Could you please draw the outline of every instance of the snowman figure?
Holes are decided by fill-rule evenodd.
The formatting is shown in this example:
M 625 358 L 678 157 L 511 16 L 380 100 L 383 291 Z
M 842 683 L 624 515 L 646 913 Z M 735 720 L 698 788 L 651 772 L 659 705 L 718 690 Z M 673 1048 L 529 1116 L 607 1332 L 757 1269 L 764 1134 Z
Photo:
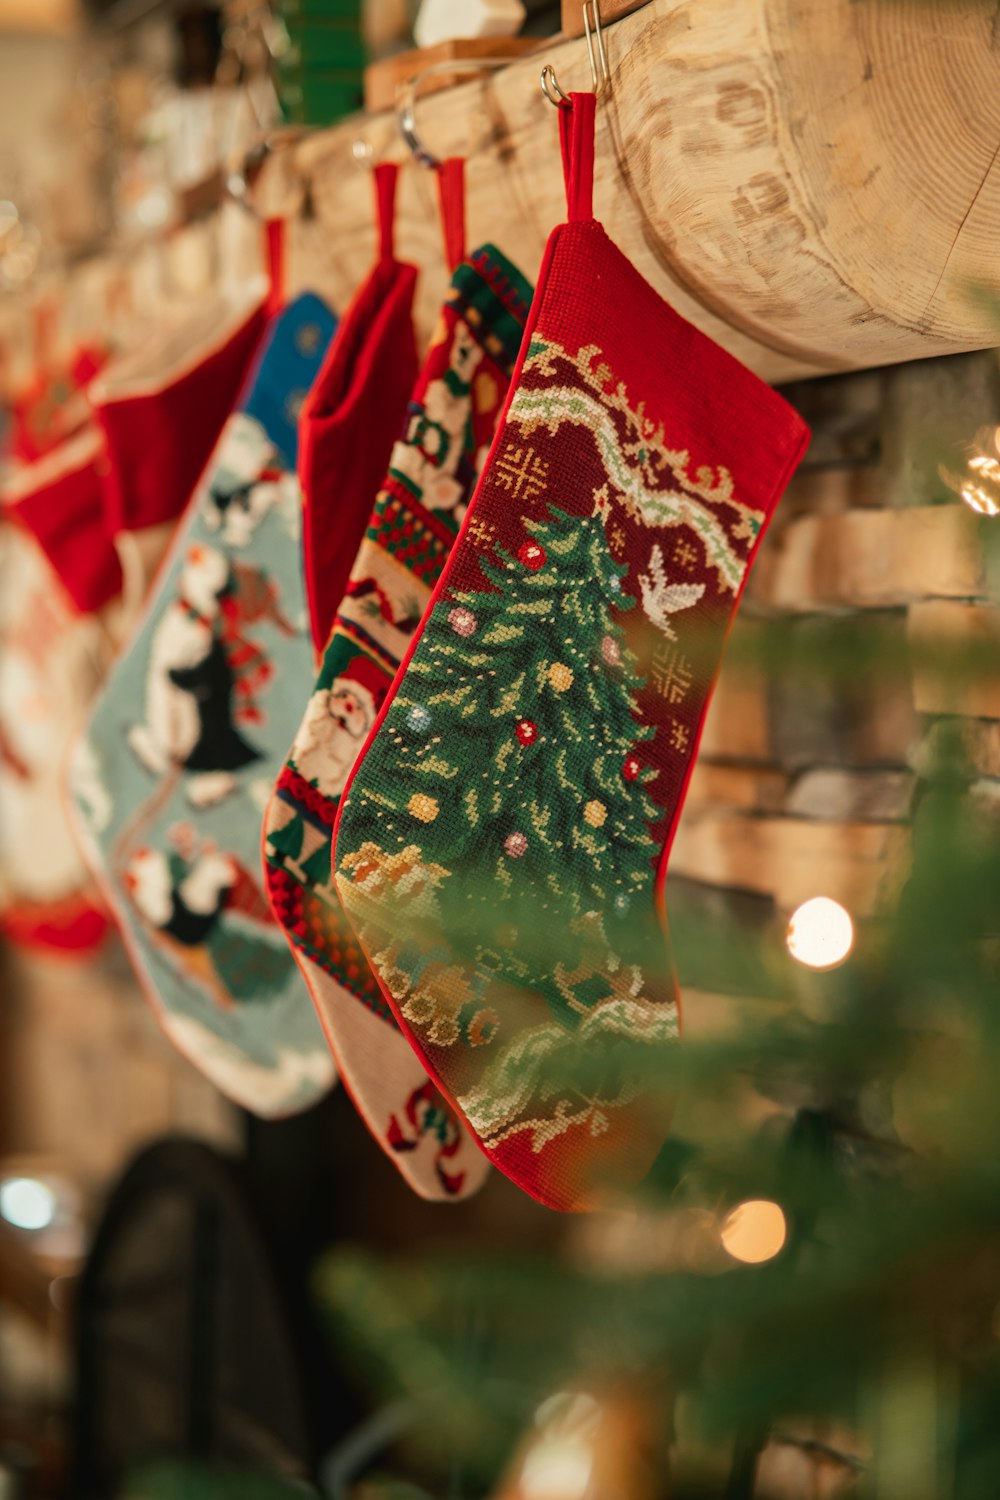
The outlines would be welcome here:
M 234 548 L 246 548 L 263 518 L 274 506 L 282 506 L 290 516 L 298 512 L 298 487 L 296 477 L 279 467 L 279 455 L 261 423 L 246 413 L 236 413 L 227 423 L 212 472 L 210 487 L 201 514 L 207 528 L 219 532 L 224 543 Z
M 277 590 L 255 569 L 234 569 L 221 551 L 194 543 L 188 548 L 178 581 L 178 594 L 161 619 L 152 637 L 145 693 L 145 721 L 130 728 L 127 742 L 144 767 L 158 777 L 176 765 L 189 773 L 187 796 L 194 806 L 204 807 L 220 801 L 235 789 L 237 773 L 260 758 L 260 753 L 244 736 L 237 722 L 261 717 L 248 698 L 250 689 L 265 684 L 273 670 L 261 649 L 238 634 L 242 626 L 266 617 L 287 633 L 293 630 L 277 609 Z

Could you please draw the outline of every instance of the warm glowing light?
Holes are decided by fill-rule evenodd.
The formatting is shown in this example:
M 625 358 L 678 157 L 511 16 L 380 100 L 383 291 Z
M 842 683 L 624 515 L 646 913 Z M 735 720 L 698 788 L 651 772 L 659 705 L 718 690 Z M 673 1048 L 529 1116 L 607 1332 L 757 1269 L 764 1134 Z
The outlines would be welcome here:
M 971 457 L 968 462 L 969 468 L 978 472 L 993 480 L 1000 480 L 1000 460 L 990 455 L 981 452 Z
M 601 1419 L 601 1410 L 595 1399 L 585 1393 L 559 1392 L 542 1403 L 535 1415 L 536 1426 L 541 1430 L 541 1436 L 534 1442 L 525 1456 L 521 1472 L 519 1494 L 526 1500 L 584 1500 L 590 1495 L 594 1464 L 593 1439 Z
M 844 961 L 852 949 L 854 938 L 853 925 L 849 914 L 839 903 L 827 897 L 815 897 L 801 904 L 792 915 L 788 925 L 786 943 L 790 955 L 805 966 L 815 969 L 828 969 L 838 965 Z
M 588 1446 L 570 1439 L 544 1439 L 529 1451 L 524 1461 L 520 1479 L 520 1492 L 525 1500 L 584 1500 L 590 1492 L 594 1461 L 593 1455 Z
M 977 513 L 988 516 L 995 516 L 1000 513 L 1000 504 L 983 488 L 979 485 L 964 483 L 961 488 L 960 493 L 963 500 Z M 987 477 L 995 477 L 990 473 Z
M 0 1183 L 0 1215 L 12 1225 L 20 1229 L 34 1231 L 46 1228 L 53 1222 L 56 1210 L 56 1198 L 52 1191 L 43 1183 L 31 1178 L 13 1177 Z
M 747 1264 L 758 1264 L 771 1259 L 779 1253 L 785 1243 L 787 1232 L 785 1217 L 779 1205 L 769 1200 L 748 1200 L 732 1210 L 724 1221 L 721 1231 L 722 1244 L 732 1258 Z

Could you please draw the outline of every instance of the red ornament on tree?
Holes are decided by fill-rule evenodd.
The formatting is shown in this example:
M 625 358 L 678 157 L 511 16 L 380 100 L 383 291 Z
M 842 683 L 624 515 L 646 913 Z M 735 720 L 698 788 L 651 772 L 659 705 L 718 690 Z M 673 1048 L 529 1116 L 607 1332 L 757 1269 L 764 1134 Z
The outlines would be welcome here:
M 547 555 L 544 548 L 535 541 L 525 541 L 518 550 L 518 560 L 526 567 L 532 571 L 536 571 L 544 565 L 547 559 Z
M 625 761 L 622 767 L 622 775 L 623 779 L 629 782 L 633 781 L 638 777 L 641 768 L 638 760 L 634 755 L 630 755 Z
M 516 723 L 515 733 L 518 740 L 522 745 L 526 746 L 535 742 L 538 733 L 536 724 L 530 720 L 522 719 Z

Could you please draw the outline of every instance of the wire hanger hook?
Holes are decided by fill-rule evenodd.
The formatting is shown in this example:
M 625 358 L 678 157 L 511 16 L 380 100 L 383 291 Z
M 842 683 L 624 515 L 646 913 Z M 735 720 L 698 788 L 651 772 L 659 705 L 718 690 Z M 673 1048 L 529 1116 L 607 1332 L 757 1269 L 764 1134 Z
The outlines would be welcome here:
M 583 0 L 583 20 L 592 81 L 592 88 L 595 98 L 600 98 L 610 85 L 610 75 L 601 22 L 599 0 Z M 571 101 L 559 84 L 553 66 L 547 63 L 543 68 L 540 76 L 541 90 L 550 103 L 558 107 L 568 107 Z
M 478 57 L 473 59 L 447 59 L 430 65 L 399 86 L 397 97 L 397 119 L 400 131 L 408 147 L 416 160 L 425 167 L 434 168 L 440 165 L 440 159 L 424 144 L 416 129 L 416 103 L 421 83 L 428 77 L 437 73 L 474 72 L 482 70 L 496 70 L 509 66 L 511 58 Z

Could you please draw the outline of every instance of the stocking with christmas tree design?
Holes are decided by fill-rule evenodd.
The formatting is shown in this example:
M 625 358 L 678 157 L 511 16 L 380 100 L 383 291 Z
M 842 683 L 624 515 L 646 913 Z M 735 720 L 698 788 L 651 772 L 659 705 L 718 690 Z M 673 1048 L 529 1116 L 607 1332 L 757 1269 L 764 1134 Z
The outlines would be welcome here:
M 679 1034 L 676 990 L 660 916 L 667 859 L 725 637 L 765 525 L 805 446 L 807 430 L 783 400 L 669 308 L 616 248 L 592 216 L 594 98 L 576 95 L 560 113 L 570 214 L 550 239 L 507 407 L 459 541 L 342 797 L 336 832 L 336 887 L 387 999 L 424 1065 L 499 1167 L 531 1195 L 559 1210 L 592 1207 L 640 1180 L 663 1142 L 669 1111 L 656 1062 Z
M 451 161 L 441 168 L 446 239 L 458 260 L 440 322 L 410 402 L 403 435 L 397 442 L 330 638 L 311 700 L 267 814 L 265 844 L 270 898 L 307 979 L 344 1082 L 377 1139 L 421 1196 L 456 1198 L 479 1187 L 488 1166 L 401 1036 L 338 903 L 331 876 L 331 836 L 339 795 L 454 543 L 475 479 L 492 438 L 520 343 L 532 291 L 519 272 L 491 245 L 466 258 L 461 250 L 461 162 Z

